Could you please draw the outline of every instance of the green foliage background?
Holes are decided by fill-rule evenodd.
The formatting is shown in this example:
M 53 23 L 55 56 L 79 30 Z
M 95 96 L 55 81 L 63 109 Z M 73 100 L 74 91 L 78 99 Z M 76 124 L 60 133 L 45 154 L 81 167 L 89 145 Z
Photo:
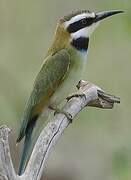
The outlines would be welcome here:
M 92 108 L 88 108 L 81 112 L 77 119 L 66 131 L 52 153 L 47 164 L 47 169 L 45 173 L 45 179 L 50 180 L 98 180 L 131 180 L 131 94 L 131 41 L 131 0 L 72 0 L 68 1 L 62 0 L 55 0 L 51 1 L 41 0 L 24 0 L 20 1 L 16 0 L 0 0 L 0 124 L 8 124 L 12 129 L 12 134 L 10 139 L 13 158 L 17 170 L 19 153 L 21 147 L 17 148 L 15 146 L 16 135 L 20 126 L 20 118 L 24 109 L 25 103 L 31 91 L 33 81 L 39 69 L 42 62 L 42 58 L 51 42 L 57 19 L 73 10 L 80 9 L 86 9 L 98 11 L 104 10 L 117 9 L 125 10 L 124 14 L 118 15 L 102 22 L 91 38 L 87 69 L 87 73 L 85 75 L 85 79 L 93 82 L 112 93 L 121 97 L 121 104 L 115 106 L 114 110 L 104 110 Z

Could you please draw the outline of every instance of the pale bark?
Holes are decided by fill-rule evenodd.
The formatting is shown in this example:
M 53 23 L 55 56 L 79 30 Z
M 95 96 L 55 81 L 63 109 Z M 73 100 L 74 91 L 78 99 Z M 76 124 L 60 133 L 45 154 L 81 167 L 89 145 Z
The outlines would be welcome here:
M 60 114 L 60 113 L 55 115 L 53 121 L 49 122 L 46 126 L 42 131 L 35 145 L 32 153 L 24 173 L 22 176 L 18 176 L 15 172 L 12 162 L 10 154 L 10 150 L 8 140 L 8 136 L 10 131 L 8 127 L 4 126 L 0 126 L 0 180 L 40 180 L 41 177 L 45 167 L 45 163 L 49 156 L 51 151 L 53 150 L 53 147 L 61 136 L 64 131 L 68 126 L 70 122 L 67 117 L 63 114 Z M 120 99 L 116 97 L 106 93 L 103 91 L 97 86 L 91 83 L 83 80 L 79 82 L 77 86 L 78 90 L 75 94 L 84 94 L 84 96 L 72 97 L 65 105 L 62 109 L 62 110 L 67 112 L 72 115 L 72 119 L 85 107 L 90 106 L 102 108 L 106 108 L 108 109 L 113 108 L 114 103 L 120 103 Z

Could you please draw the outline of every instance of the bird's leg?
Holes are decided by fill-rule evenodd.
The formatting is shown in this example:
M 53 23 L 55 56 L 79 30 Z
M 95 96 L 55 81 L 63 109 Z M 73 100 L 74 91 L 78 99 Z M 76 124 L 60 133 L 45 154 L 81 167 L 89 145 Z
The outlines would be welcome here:
M 66 98 L 67 100 L 68 101 L 74 97 L 78 97 L 83 98 L 86 100 L 86 95 L 83 93 L 84 94 L 80 93 L 76 93 L 71 95 L 70 95 Z M 82 81 L 83 80 L 80 80 L 76 86 L 79 91 Z
M 86 99 L 86 95 L 85 94 L 81 94 L 78 93 L 74 94 L 73 94 L 67 97 L 66 96 L 67 101 L 68 101 L 74 97 L 78 97 Z
M 69 113 L 59 108 L 55 105 L 53 104 L 54 105 L 49 105 L 49 107 L 50 109 L 55 111 L 54 114 L 55 115 L 58 113 L 64 114 L 71 124 L 72 122 L 72 115 Z

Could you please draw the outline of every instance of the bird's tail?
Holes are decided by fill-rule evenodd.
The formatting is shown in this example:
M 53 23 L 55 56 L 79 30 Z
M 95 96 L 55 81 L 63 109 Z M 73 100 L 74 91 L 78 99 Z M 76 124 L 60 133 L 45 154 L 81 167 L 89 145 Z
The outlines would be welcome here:
M 21 175 L 24 171 L 27 161 L 28 161 L 31 148 L 32 136 L 33 129 L 35 125 L 35 121 L 34 123 L 30 123 L 27 128 L 26 131 L 24 144 L 21 157 L 19 165 L 18 174 L 19 175 Z

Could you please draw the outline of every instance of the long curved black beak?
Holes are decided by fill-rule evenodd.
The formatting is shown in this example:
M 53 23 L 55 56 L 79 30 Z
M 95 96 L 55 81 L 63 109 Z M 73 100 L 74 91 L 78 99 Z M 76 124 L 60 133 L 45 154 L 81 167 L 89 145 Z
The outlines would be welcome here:
M 123 13 L 125 11 L 119 10 L 110 10 L 112 11 L 107 11 L 96 13 L 96 16 L 94 21 L 97 22 L 102 20 L 106 18 L 119 13 Z

